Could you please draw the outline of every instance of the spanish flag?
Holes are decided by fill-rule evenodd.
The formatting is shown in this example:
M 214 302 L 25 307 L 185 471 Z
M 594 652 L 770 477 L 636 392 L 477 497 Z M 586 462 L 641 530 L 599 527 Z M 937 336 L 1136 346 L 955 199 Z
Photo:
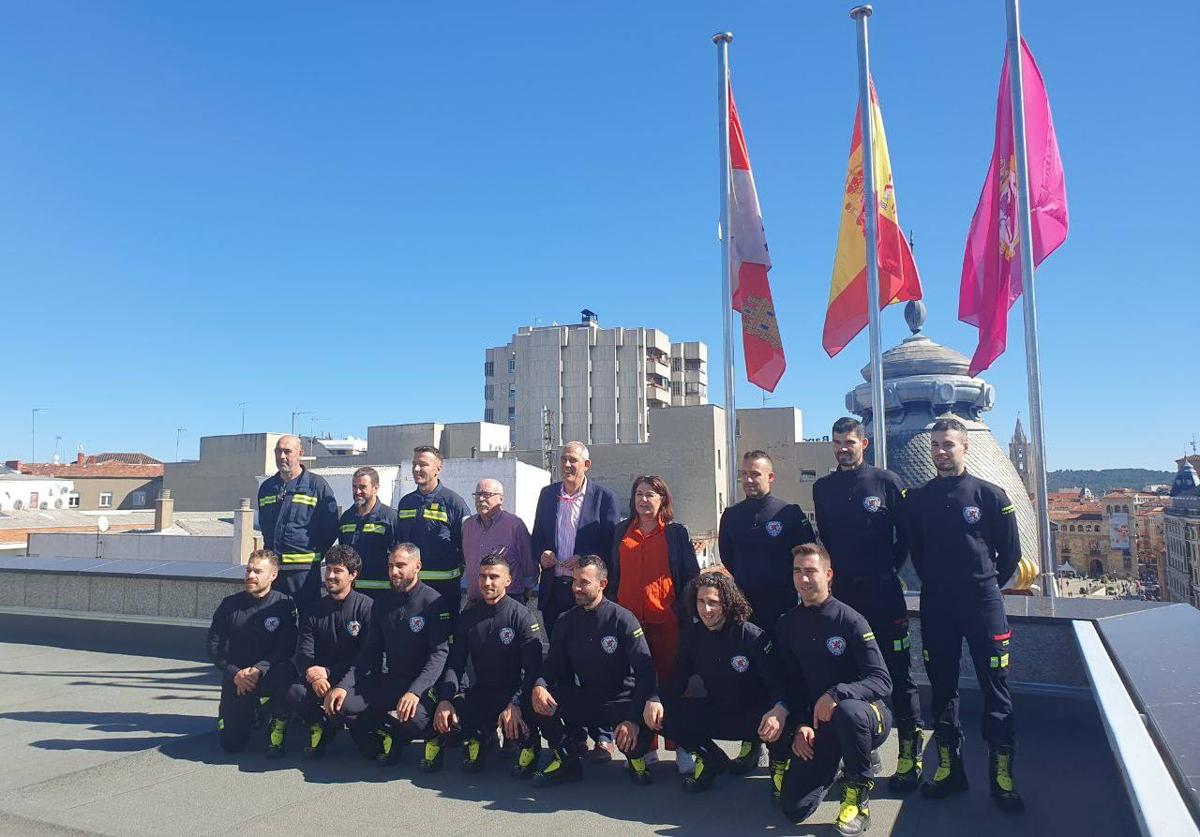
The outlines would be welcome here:
M 822 342 L 827 353 L 832 357 L 841 351 L 868 323 L 868 296 L 864 215 L 863 162 L 860 107 L 855 117 L 837 247 Z M 880 108 L 872 81 L 870 88 L 875 180 L 878 203 L 878 259 L 881 309 L 892 303 L 920 299 L 922 294 L 918 272 L 899 225 L 892 174 Z

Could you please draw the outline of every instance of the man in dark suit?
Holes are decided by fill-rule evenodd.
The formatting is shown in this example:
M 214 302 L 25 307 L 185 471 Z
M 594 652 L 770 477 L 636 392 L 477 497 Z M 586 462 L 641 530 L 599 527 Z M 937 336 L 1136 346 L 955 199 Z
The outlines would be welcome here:
M 573 440 L 564 445 L 560 458 L 561 480 L 542 489 L 537 505 L 531 540 L 531 554 L 540 558 L 541 574 L 538 592 L 538 606 L 547 635 L 552 635 L 554 623 L 560 615 L 575 605 L 571 585 L 574 559 L 582 555 L 595 554 L 607 559 L 611 552 L 616 525 L 620 517 L 617 501 L 613 492 L 586 478 L 591 463 L 587 446 Z
M 540 558 L 541 574 L 538 592 L 538 607 L 547 636 L 552 636 L 554 624 L 561 615 L 575 606 L 572 584 L 572 570 L 576 557 L 587 555 L 610 556 L 617 523 L 620 517 L 616 497 L 611 491 L 586 478 L 591 465 L 587 446 L 574 440 L 563 446 L 560 458 L 561 480 L 542 489 L 537 505 L 531 539 L 531 555 Z M 596 743 L 591 755 L 594 761 L 607 761 L 613 755 L 612 730 L 591 728 L 589 732 Z

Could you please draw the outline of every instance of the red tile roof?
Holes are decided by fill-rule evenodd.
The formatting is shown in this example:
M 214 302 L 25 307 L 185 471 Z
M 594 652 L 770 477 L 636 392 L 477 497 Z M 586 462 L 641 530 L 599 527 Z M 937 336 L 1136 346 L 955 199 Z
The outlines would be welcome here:
M 100 478 L 139 478 L 148 479 L 162 478 L 164 469 L 162 463 L 154 464 L 130 464 L 119 461 L 110 460 L 91 464 L 63 464 L 41 463 L 37 464 L 21 463 L 20 473 L 29 475 L 73 479 Z

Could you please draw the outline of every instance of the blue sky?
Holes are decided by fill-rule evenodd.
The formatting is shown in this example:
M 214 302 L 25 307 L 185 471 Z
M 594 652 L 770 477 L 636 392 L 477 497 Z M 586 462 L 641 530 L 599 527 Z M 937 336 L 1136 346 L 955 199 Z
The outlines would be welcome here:
M 74 2 L 5 3 L 0 50 L 0 305 L 7 352 L 0 394 L 0 458 L 30 458 L 30 409 L 39 406 L 37 459 L 54 450 L 138 450 L 173 459 L 179 426 L 183 459 L 197 455 L 199 436 L 239 431 L 245 401 L 247 431 L 287 429 L 293 409 L 317 412 L 316 432 L 364 435 L 368 424 L 482 419 L 482 354 L 524 324 L 574 321 L 583 306 L 599 312 L 602 325 L 651 326 L 710 346 L 710 392 L 721 399 L 714 31 L 734 31 L 731 65 L 775 266 L 770 274 L 790 367 L 769 404 L 799 406 L 809 437 L 825 433 L 868 355 L 865 333 L 832 362 L 819 348 L 856 94 L 855 32 L 846 3 L 413 4 Z M 1192 3 L 1162 11 L 1113 1 L 1088 4 L 1025 3 L 1023 28 L 1046 77 L 1067 176 L 1072 225 L 1069 239 L 1038 273 L 1049 467 L 1169 467 L 1200 428 L 1194 336 L 1198 270 L 1181 243 L 1195 238 L 1190 183 L 1171 174 L 1197 136 L 1193 40 L 1200 17 Z M 914 233 L 934 339 L 971 354 L 976 332 L 955 320 L 963 244 L 990 155 L 1005 29 L 1003 2 L 881 2 L 871 20 L 873 71 L 887 129 L 902 225 Z M 1006 441 L 1018 412 L 1028 416 L 1019 310 L 1012 312 L 1009 350 L 985 376 L 999 391 L 991 425 Z M 885 315 L 885 349 L 907 334 L 899 306 Z M 739 404 L 763 403 L 739 369 Z

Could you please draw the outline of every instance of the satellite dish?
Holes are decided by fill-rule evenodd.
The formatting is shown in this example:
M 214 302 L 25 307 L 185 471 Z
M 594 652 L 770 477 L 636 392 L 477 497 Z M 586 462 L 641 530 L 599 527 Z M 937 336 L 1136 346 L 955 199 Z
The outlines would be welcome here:
M 109 521 L 107 517 L 102 515 L 97 518 L 96 525 L 99 532 L 103 533 L 108 531 L 110 527 Z

